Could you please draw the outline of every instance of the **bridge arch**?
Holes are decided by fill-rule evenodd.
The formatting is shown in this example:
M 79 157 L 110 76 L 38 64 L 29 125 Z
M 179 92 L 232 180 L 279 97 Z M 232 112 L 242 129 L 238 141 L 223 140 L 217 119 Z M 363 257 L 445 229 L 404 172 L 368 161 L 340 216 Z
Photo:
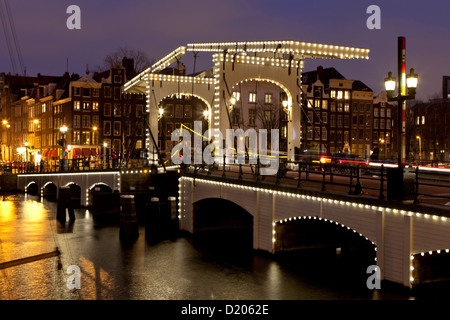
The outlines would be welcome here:
M 374 250 L 370 253 L 373 257 L 372 263 L 376 265 L 376 243 L 361 233 L 341 223 L 328 219 L 315 216 L 299 216 L 297 217 L 287 218 L 274 222 L 274 252 L 295 250 L 299 249 L 319 247 L 333 247 L 337 248 L 348 247 L 353 247 L 357 245 L 365 250 Z
M 48 199 L 56 200 L 58 186 L 52 181 L 47 181 L 41 188 L 41 197 L 50 198 Z
M 198 99 L 203 102 L 206 106 L 209 112 L 211 112 L 211 103 L 207 101 L 208 100 L 204 97 L 200 95 L 192 93 L 180 92 L 172 92 L 170 93 L 164 92 L 165 96 L 160 97 L 158 102 L 157 105 L 161 105 L 161 102 L 166 99 L 172 98 L 173 96 L 180 97 L 193 97 Z
M 217 247 L 234 250 L 239 249 L 249 250 L 253 249 L 253 216 L 245 209 L 232 201 L 220 198 L 205 198 L 198 201 L 193 204 L 193 233 L 196 240 L 200 240 Z
M 38 195 L 39 187 L 38 188 L 38 183 L 35 181 L 30 181 L 25 187 L 25 193 L 32 195 Z
M 284 85 L 279 81 L 268 78 L 262 77 L 264 78 L 257 77 L 259 78 L 251 77 L 244 77 L 243 79 L 237 82 L 232 85 L 232 92 L 235 87 L 240 85 L 246 82 L 267 82 L 267 83 L 275 85 L 282 89 L 286 94 L 286 98 L 287 100 L 288 106 L 292 106 L 293 102 L 293 95 L 291 91 Z

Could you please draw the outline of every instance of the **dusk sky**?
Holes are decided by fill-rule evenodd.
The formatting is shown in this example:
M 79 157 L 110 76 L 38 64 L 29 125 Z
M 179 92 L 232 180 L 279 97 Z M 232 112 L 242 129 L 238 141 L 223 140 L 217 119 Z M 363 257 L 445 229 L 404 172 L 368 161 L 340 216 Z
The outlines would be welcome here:
M 405 36 L 407 49 L 407 70 L 414 67 L 419 76 L 418 98 L 424 100 L 442 91 L 442 75 L 450 75 L 450 24 L 448 20 L 450 5 L 448 0 L 415 1 L 411 0 L 380 1 L 332 0 L 270 0 L 191 0 L 187 1 L 177 0 L 152 1 L 84 0 L 63 1 L 47 0 L 10 0 L 10 4 L 27 74 L 34 77 L 37 73 L 48 75 L 62 75 L 66 70 L 66 62 L 69 58 L 69 72 L 83 75 L 88 63 L 92 72 L 101 64 L 104 56 L 122 46 L 141 50 L 157 60 L 181 45 L 197 42 L 289 40 L 367 48 L 371 50 L 369 60 L 306 60 L 304 71 L 314 70 L 319 64 L 325 67 L 335 66 L 347 79 L 357 79 L 362 81 L 378 94 L 384 87 L 384 79 L 389 71 L 397 72 L 397 36 Z M 66 27 L 67 7 L 74 4 L 81 8 L 81 30 L 70 30 Z M 0 72 L 13 72 L 2 27 L 0 24 Z M 365 12 L 370 5 L 378 5 L 381 10 L 381 30 L 369 30 L 365 24 L 370 15 Z M 210 55 L 204 52 L 197 66 L 197 71 L 213 66 Z M 192 72 L 193 58 L 189 56 L 181 60 L 188 68 L 188 72 Z

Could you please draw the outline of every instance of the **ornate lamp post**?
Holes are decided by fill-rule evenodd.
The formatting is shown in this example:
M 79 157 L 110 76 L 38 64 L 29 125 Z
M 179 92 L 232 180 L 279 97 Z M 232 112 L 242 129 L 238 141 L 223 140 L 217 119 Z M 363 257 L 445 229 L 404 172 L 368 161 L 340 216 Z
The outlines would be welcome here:
M 60 131 L 62 135 L 62 144 L 61 142 L 62 148 L 62 168 L 65 168 L 65 149 L 66 139 L 65 141 L 66 134 L 68 130 L 67 126 L 64 124 L 61 128 L 60 126 Z
M 406 159 L 406 100 L 415 99 L 416 90 L 418 82 L 418 76 L 414 73 L 414 69 L 410 69 L 410 74 L 406 76 L 406 42 L 404 37 L 398 37 L 398 81 L 392 76 L 392 72 L 389 72 L 387 78 L 385 78 L 385 87 L 389 101 L 397 101 L 398 105 L 398 124 L 397 137 L 398 141 L 397 145 L 398 155 L 398 177 L 401 181 L 401 197 L 403 200 L 403 169 L 405 165 Z M 398 93 L 396 97 L 394 95 L 397 83 L 398 83 Z M 406 88 L 408 88 L 408 95 L 406 92 Z

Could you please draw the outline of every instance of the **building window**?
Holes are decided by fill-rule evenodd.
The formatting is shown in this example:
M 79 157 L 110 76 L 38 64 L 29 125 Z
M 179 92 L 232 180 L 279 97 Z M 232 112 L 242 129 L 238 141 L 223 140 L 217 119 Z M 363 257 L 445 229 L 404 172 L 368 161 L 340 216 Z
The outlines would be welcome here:
M 425 123 L 425 116 L 421 116 L 422 121 L 422 125 L 426 124 Z
M 336 97 L 336 91 L 335 90 L 331 90 L 330 93 L 330 98 L 335 99 Z
M 331 112 L 335 112 L 336 110 L 336 102 L 332 101 L 331 104 L 330 110 Z
M 327 133 L 327 129 L 324 127 L 322 127 L 321 130 L 321 139 L 324 141 L 328 140 Z
M 328 108 L 328 100 L 322 100 L 322 108 L 323 110 L 327 110 Z
M 92 117 L 92 125 L 94 126 L 98 126 L 99 124 L 99 116 L 95 115 L 93 116 Z
M 349 117 L 350 116 L 346 115 L 344 117 L 344 127 L 349 127 L 350 125 L 349 121 Z
M 255 126 L 256 122 L 256 109 L 250 109 L 248 110 L 249 112 L 248 119 L 249 119 L 248 121 L 250 126 Z
M 92 110 L 95 111 L 99 111 L 99 103 L 97 102 L 93 102 L 92 106 Z
M 314 103 L 314 105 L 316 109 L 320 109 L 320 100 L 315 100 Z
M 90 127 L 90 116 L 84 115 L 82 117 L 82 126 L 83 128 L 87 128 Z
M 249 103 L 256 103 L 256 93 L 249 93 Z
M 240 118 L 240 109 L 238 108 L 233 108 L 232 115 L 232 123 L 235 124 L 239 124 Z
M 379 124 L 378 119 L 374 119 L 374 129 L 378 129 L 379 128 Z
M 266 93 L 264 98 L 264 102 L 267 104 L 271 104 L 272 102 L 272 94 L 270 93 Z
M 331 115 L 330 118 L 330 125 L 331 127 L 335 127 L 336 125 L 336 117 L 335 115 Z
M 326 112 L 322 112 L 322 122 L 326 124 L 327 122 L 328 124 L 328 114 Z
M 93 88 L 93 97 L 99 97 L 99 89 L 97 88 Z
M 177 104 L 176 106 L 175 104 L 175 118 L 182 118 L 183 116 L 183 106 L 181 104 Z
M 391 129 L 391 121 L 392 120 L 388 119 L 386 121 L 386 129 Z
M 380 119 L 380 129 L 385 129 L 385 120 L 384 119 Z
M 94 131 L 92 134 L 92 144 L 94 145 L 98 145 L 99 143 L 99 133 L 98 131 Z
M 272 111 L 270 110 L 264 110 L 264 119 L 267 125 L 270 126 L 271 126 L 272 122 Z
M 121 104 L 114 104 L 114 116 L 120 116 L 122 115 L 121 108 Z
M 166 124 L 166 135 L 167 137 L 171 137 L 173 130 L 174 132 L 173 123 L 169 122 L 167 123 Z
M 142 117 L 143 115 L 143 105 L 136 105 L 136 117 Z M 173 105 L 171 106 L 173 107 Z M 173 108 L 171 109 L 173 110 Z
M 378 108 L 374 108 L 374 115 L 375 117 L 379 117 L 379 109 Z
M 234 97 L 236 102 L 239 101 L 240 101 L 240 92 L 233 92 L 232 95 L 232 97 Z
M 349 100 L 350 98 L 350 91 L 346 91 L 345 90 L 344 95 L 345 100 Z
M 104 97 L 109 98 L 111 97 L 111 87 L 109 86 L 105 86 L 104 89 Z
M 337 111 L 340 112 L 344 111 L 343 110 L 343 103 L 342 102 L 338 102 L 338 107 Z
M 119 139 L 115 139 L 113 140 L 112 151 L 117 153 L 120 152 L 121 142 L 121 140 Z
M 119 121 L 114 121 L 114 130 L 113 132 L 114 136 L 120 136 L 121 134 L 121 122 Z
M 165 104 L 164 111 L 164 116 L 167 117 L 172 118 L 173 116 L 174 111 L 174 107 L 173 104 L 167 104 L 166 106 Z
M 111 104 L 109 103 L 105 103 L 104 106 L 104 115 L 107 116 L 111 116 Z
M 120 100 L 120 89 L 119 87 L 115 87 L 114 90 L 114 100 Z
M 386 116 L 387 118 L 391 118 L 391 110 L 392 109 L 388 108 L 386 110 Z
M 83 88 L 83 97 L 90 97 L 90 88 Z
M 104 121 L 104 135 L 111 135 L 111 122 L 109 121 Z
M 344 105 L 344 112 L 350 112 L 350 103 L 346 102 Z
M 313 113 L 312 111 L 308 111 L 307 114 L 307 119 L 309 123 L 312 123 L 314 118 Z
M 82 144 L 85 145 L 89 145 L 90 143 L 90 132 L 88 131 L 83 131 L 82 134 Z
M 307 131 L 307 140 L 312 140 L 313 136 L 313 131 L 312 127 L 308 126 Z
M 340 114 L 337 118 L 337 127 L 342 127 L 343 123 L 342 121 L 342 117 Z
M 74 101 L 74 110 L 80 110 L 81 108 L 81 102 L 79 101 Z
M 120 75 L 114 75 L 114 82 L 117 83 L 121 83 L 122 81 L 122 76 Z
M 73 131 L 73 137 L 72 144 L 79 145 L 81 140 L 81 135 L 80 131 Z
M 83 102 L 83 111 L 87 111 L 90 110 L 90 103 L 88 102 Z
M 73 87 L 74 92 L 74 96 L 80 96 L 81 92 L 80 88 L 81 89 L 82 88 L 77 87 Z
M 337 91 L 337 99 L 341 100 L 342 98 L 343 100 L 343 91 Z
M 192 106 L 190 105 L 185 105 L 184 108 L 184 118 L 192 118 Z
M 79 128 L 80 126 L 80 115 L 74 115 L 73 118 L 73 124 L 74 128 Z
M 364 125 L 364 115 L 360 115 L 359 118 L 359 125 Z

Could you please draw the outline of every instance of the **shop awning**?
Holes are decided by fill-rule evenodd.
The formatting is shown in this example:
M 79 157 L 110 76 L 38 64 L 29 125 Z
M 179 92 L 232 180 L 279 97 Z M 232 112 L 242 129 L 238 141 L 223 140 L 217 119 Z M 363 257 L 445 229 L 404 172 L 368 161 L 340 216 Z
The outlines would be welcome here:
M 43 157 L 47 157 L 50 150 L 48 149 L 43 152 Z
M 80 156 L 81 154 L 81 149 L 79 148 L 74 148 L 73 150 L 73 154 L 74 158 L 76 156 Z
M 54 149 L 50 151 L 49 152 L 50 157 L 59 157 L 58 149 Z
M 91 150 L 86 148 L 83 148 L 82 151 L 82 155 L 85 157 L 87 157 L 91 155 Z

